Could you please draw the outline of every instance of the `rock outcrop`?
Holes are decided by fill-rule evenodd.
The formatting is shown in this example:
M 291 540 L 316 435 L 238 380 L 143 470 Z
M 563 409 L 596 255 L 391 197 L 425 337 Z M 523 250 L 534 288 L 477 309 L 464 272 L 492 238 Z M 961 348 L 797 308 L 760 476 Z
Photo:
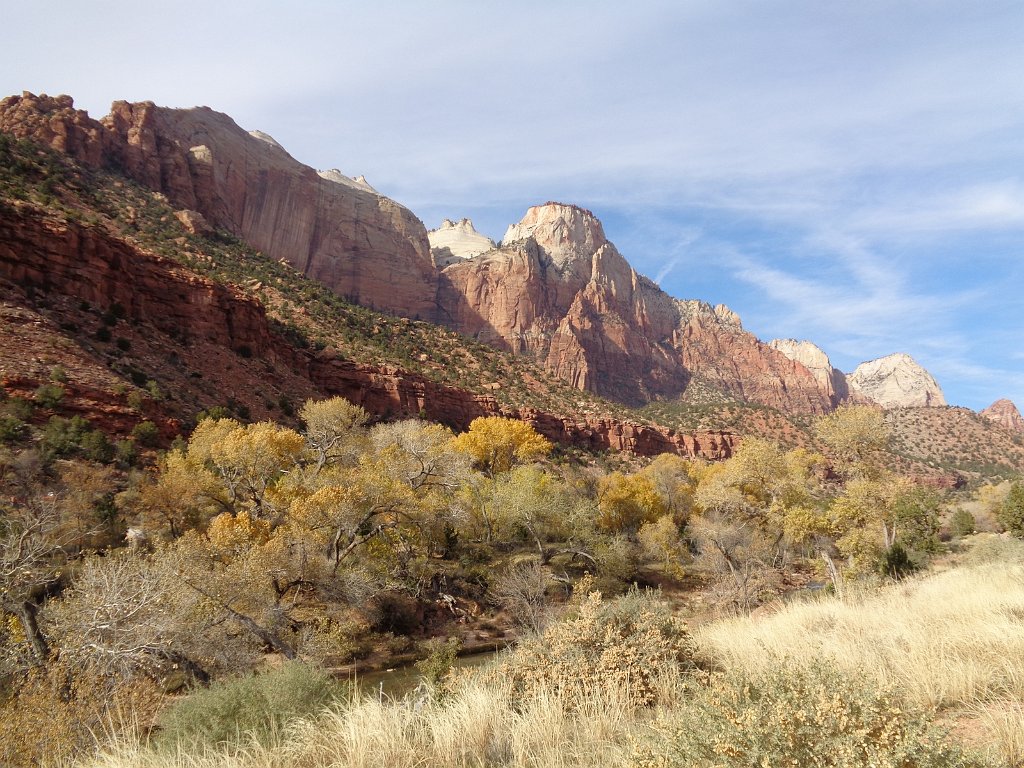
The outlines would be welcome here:
M 844 373 L 833 367 L 826 353 L 819 347 L 810 341 L 790 339 L 776 339 L 769 342 L 768 346 L 780 352 L 790 359 L 800 363 L 809 370 L 836 406 L 849 398 L 849 388 Z
M 496 245 L 491 239 L 480 233 L 475 229 L 471 220 L 466 217 L 456 223 L 446 218 L 438 229 L 428 231 L 428 238 L 435 263 L 440 268 L 474 257 L 493 249 Z
M 279 144 L 264 133 L 243 131 L 230 117 L 205 107 L 182 110 L 157 107 L 151 102 L 115 102 L 109 115 L 99 122 L 73 107 L 72 98 L 25 95 L 0 100 L 0 131 L 27 138 L 66 153 L 89 167 L 115 166 L 146 187 L 165 194 L 175 207 L 200 212 L 213 226 L 223 228 L 275 258 L 284 259 L 308 276 L 321 281 L 339 294 L 366 306 L 429 320 L 436 319 L 436 275 L 423 225 L 409 210 L 373 191 L 365 181 L 325 178 L 293 159 Z
M 637 273 L 606 237 L 600 221 L 590 212 L 573 205 L 549 203 L 531 208 L 520 222 L 509 227 L 500 247 L 468 261 L 452 264 L 442 271 L 438 303 L 448 314 L 446 322 L 464 333 L 516 353 L 530 355 L 573 386 L 632 404 L 681 395 L 695 375 L 728 396 L 802 413 L 822 413 L 832 408 L 832 401 L 808 369 L 767 346 L 743 329 L 738 316 L 726 307 L 673 299 L 647 278 Z
M 1000 399 L 981 411 L 980 415 L 998 424 L 1011 432 L 1018 433 L 1024 433 L 1024 419 L 1013 402 L 1008 399 Z
M 908 407 L 943 406 L 946 402 L 941 389 L 934 378 L 910 356 L 904 353 L 897 353 L 862 363 L 846 379 L 851 390 L 886 408 Z

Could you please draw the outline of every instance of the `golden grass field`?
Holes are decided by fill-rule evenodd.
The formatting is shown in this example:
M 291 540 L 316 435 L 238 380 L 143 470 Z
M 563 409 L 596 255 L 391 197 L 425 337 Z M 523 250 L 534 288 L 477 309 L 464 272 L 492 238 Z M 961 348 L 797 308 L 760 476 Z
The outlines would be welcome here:
M 840 672 L 897 692 L 907 707 L 924 713 L 949 731 L 943 738 L 975 750 L 987 766 L 1024 766 L 1024 564 L 1019 543 L 984 535 L 966 557 L 944 570 L 896 584 L 862 590 L 841 599 L 826 596 L 783 605 L 765 615 L 706 623 L 694 632 L 699 655 L 705 665 L 756 677 L 771 668 L 797 672 L 830 661 Z M 482 766 L 626 766 L 634 763 L 638 749 L 686 707 L 695 683 L 680 677 L 665 680 L 654 708 L 635 708 L 611 687 L 579 696 L 542 695 L 517 705 L 500 685 L 476 680 L 457 685 L 448 697 L 395 700 L 368 697 L 291 725 L 269 744 L 217 749 L 180 745 L 177 749 L 151 750 L 138 741 L 124 741 L 79 764 L 84 768 L 222 768 L 405 767 Z

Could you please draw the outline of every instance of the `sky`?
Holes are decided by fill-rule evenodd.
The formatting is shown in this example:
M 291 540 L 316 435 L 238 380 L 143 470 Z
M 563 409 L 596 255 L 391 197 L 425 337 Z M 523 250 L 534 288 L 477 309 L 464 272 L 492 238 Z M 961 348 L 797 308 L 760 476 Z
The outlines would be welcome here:
M 448 2 L 284 2 L 267 0 L 155 3 L 88 0 L 1 0 L 0 93 L 68 93 L 95 118 L 107 114 L 112 100 L 150 100 L 169 107 L 209 106 L 276 138 L 298 161 L 366 177 L 375 188 L 410 208 L 432 229 L 444 218 L 468 218 L 495 240 L 532 205 L 555 199 L 589 208 L 602 220 L 607 235 L 634 267 L 674 296 L 728 304 L 758 338 L 807 338 L 826 350 L 835 366 L 849 373 L 860 361 L 906 351 L 935 376 L 951 404 L 980 409 L 1005 396 L 1024 408 L 1024 3 L 978 0 L 751 0 Z

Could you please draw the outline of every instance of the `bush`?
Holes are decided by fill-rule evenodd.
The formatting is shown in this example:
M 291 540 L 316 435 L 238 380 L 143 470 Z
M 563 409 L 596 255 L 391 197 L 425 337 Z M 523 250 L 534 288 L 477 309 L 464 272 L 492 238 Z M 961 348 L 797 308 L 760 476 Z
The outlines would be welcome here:
M 676 677 L 693 669 L 693 643 L 685 622 L 674 616 L 656 593 L 634 589 L 613 601 L 603 602 L 599 592 L 587 593 L 563 620 L 550 626 L 540 635 L 526 639 L 514 650 L 504 655 L 492 669 L 495 679 L 511 684 L 515 697 L 529 698 L 546 690 L 554 689 L 587 697 L 589 692 L 614 689 L 626 694 L 631 702 L 638 705 L 649 705 L 658 701 L 658 685 L 665 678 Z
M 114 446 L 105 434 L 99 430 L 91 430 L 83 434 L 79 442 L 79 450 L 86 459 L 100 463 L 109 463 L 114 459 L 116 451 Z
M 1024 485 L 1018 482 L 1014 482 L 997 515 L 1001 525 L 1013 535 L 1019 538 L 1024 538 Z
M 44 384 L 37 388 L 33 396 L 33 400 L 35 404 L 42 408 L 54 409 L 61 402 L 65 394 L 64 388 L 57 384 Z
M 661 743 L 642 748 L 634 759 L 636 768 L 706 767 L 739 768 L 782 765 L 854 768 L 883 765 L 922 768 L 981 766 L 955 748 L 942 744 L 941 733 L 934 729 L 924 715 L 909 708 L 903 695 L 892 686 L 879 689 L 877 683 L 864 678 L 853 678 L 826 664 L 803 669 L 781 659 L 766 672 L 752 679 L 735 672 L 713 678 L 708 685 L 697 687 L 670 719 L 659 727 Z
M 287 722 L 296 718 L 314 715 L 330 704 L 342 700 L 348 689 L 317 667 L 294 661 L 266 673 L 214 683 L 209 688 L 195 692 L 171 706 L 159 719 L 161 731 L 157 740 L 158 746 L 173 747 L 177 745 L 211 746 L 227 743 L 236 743 L 253 739 L 264 744 L 271 743 Z
M 22 420 L 10 415 L 0 415 L 0 443 L 4 443 L 15 442 L 25 435 L 27 431 L 27 426 Z
M 957 537 L 963 537 L 975 533 L 977 522 L 973 514 L 964 509 L 958 509 L 952 516 L 950 522 L 950 529 L 953 535 Z
M 82 440 L 85 435 L 92 431 L 88 421 L 79 416 L 75 416 L 70 419 L 54 416 L 48 422 L 44 428 L 40 447 L 44 455 L 49 459 L 69 456 L 77 453 L 80 449 Z
M 9 399 L 4 403 L 3 410 L 6 414 L 22 421 L 27 421 L 32 417 L 33 411 L 33 407 L 31 402 L 24 398 L 16 396 Z
M 132 430 L 132 436 L 137 443 L 145 447 L 155 447 L 159 440 L 159 429 L 154 422 L 147 420 L 139 423 Z
M 99 342 L 107 343 L 111 341 L 112 337 L 111 331 L 106 326 L 100 326 L 95 332 L 94 336 Z

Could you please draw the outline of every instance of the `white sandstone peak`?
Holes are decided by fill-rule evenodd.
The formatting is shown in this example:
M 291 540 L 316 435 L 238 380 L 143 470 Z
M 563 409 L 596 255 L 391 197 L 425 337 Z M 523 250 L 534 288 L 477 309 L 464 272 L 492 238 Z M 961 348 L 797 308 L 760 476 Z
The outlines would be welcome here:
M 559 267 L 580 258 L 588 258 L 607 242 L 601 223 L 592 212 L 571 204 L 549 202 L 541 205 L 531 207 L 520 222 L 509 226 L 502 240 L 503 245 L 532 237 Z
M 445 218 L 440 227 L 427 233 L 431 249 L 437 266 L 442 268 L 456 262 L 464 261 L 496 248 L 495 243 L 489 238 L 477 231 L 469 218 L 463 218 L 456 222 Z
M 257 139 L 280 149 L 284 150 L 284 148 L 271 136 L 263 131 L 255 130 L 249 131 L 249 135 Z
M 895 353 L 884 357 L 862 363 L 846 378 L 850 388 L 886 408 L 900 407 L 941 406 L 947 404 L 942 391 L 935 379 L 907 353 Z

